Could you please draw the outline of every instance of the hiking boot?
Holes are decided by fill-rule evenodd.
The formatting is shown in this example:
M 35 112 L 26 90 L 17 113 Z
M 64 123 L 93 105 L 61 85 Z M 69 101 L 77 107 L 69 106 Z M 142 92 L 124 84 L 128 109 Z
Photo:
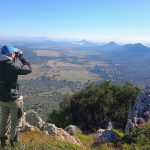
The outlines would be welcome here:
M 1 147 L 4 148 L 8 145 L 9 145 L 9 140 L 7 136 L 3 136 L 5 137 L 0 137 L 1 143 Z
M 18 141 L 18 135 L 15 135 L 14 139 L 9 141 L 11 142 L 10 143 L 12 147 L 15 147 L 15 143 L 19 142 Z

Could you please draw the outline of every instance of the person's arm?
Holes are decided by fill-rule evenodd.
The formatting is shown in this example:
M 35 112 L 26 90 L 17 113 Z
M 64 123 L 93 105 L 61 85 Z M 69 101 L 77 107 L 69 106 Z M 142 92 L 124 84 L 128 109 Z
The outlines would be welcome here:
M 21 60 L 22 66 L 14 66 L 14 68 L 16 72 L 16 74 L 20 75 L 24 75 L 28 74 L 32 72 L 32 69 L 30 63 L 22 56 L 20 57 L 19 58 L 20 62 Z
M 31 67 L 30 63 L 22 56 L 20 56 L 19 59 L 23 65 L 27 65 L 27 66 Z

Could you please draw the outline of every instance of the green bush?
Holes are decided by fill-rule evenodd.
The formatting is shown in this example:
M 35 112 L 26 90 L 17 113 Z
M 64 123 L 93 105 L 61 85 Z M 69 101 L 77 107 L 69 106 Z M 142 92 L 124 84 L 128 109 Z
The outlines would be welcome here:
M 136 128 L 132 128 L 129 138 L 131 143 L 135 143 L 141 147 L 142 147 L 142 150 L 149 150 L 150 148 L 150 122 L 146 123 L 145 124 L 140 126 Z
M 107 81 L 97 85 L 93 84 L 80 91 L 76 93 L 72 96 L 66 96 L 63 101 L 60 105 L 60 109 L 58 113 L 58 111 L 53 111 L 53 112 L 50 116 L 50 122 L 54 122 L 57 126 L 64 127 L 69 124 L 74 124 L 80 127 L 82 130 L 87 131 L 94 131 L 98 129 L 102 124 L 104 121 L 109 119 L 113 121 L 117 127 L 124 128 L 125 126 L 128 115 L 128 113 L 134 102 L 137 95 L 140 90 L 135 86 L 129 83 L 127 83 L 123 86 L 116 84 L 111 83 L 113 82 Z

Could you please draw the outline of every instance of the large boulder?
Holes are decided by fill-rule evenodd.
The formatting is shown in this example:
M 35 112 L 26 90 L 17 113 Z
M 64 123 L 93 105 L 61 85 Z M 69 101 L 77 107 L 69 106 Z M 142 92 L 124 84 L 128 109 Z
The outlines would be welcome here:
M 128 118 L 126 126 L 126 134 L 128 135 L 130 131 L 131 128 L 139 126 L 139 125 L 149 121 L 150 119 L 150 85 L 148 85 L 142 92 L 137 95 L 134 106 L 133 107 L 129 113 L 128 116 Z
M 96 134 L 93 140 L 93 146 L 96 146 L 100 144 L 100 143 L 113 142 L 121 139 L 120 138 L 120 137 L 115 131 L 107 129 L 101 129 L 97 130 Z
M 77 133 L 81 133 L 81 132 L 80 128 L 74 125 L 70 125 L 68 126 L 64 129 L 64 130 L 70 134 L 72 135 L 76 135 Z
M 114 130 L 113 132 L 112 123 L 111 121 L 108 122 L 106 122 L 104 128 L 102 129 L 97 130 L 95 136 L 93 140 L 93 146 L 96 146 L 100 144 L 100 143 L 113 142 L 121 139 L 121 138 L 118 133 L 117 134 Z

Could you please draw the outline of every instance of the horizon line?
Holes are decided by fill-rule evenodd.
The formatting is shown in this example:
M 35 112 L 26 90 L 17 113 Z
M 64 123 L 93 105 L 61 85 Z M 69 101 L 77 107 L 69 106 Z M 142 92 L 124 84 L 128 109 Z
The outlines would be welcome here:
M 38 35 L 40 36 L 33 36 L 15 35 L 17 36 L 12 35 L 10 36 L 2 35 L 1 37 L 0 35 L 0 40 L 13 40 L 11 41 L 16 40 L 18 41 L 21 40 L 19 41 L 28 40 L 34 39 L 32 40 L 54 40 L 58 41 L 59 40 L 78 41 L 85 40 L 90 42 L 103 43 L 110 42 L 112 41 L 116 43 L 140 43 L 149 44 L 150 47 L 150 42 L 147 38 L 147 40 L 131 39 L 127 40 L 125 37 L 125 39 L 117 38 L 118 37 L 111 38 L 113 37 L 107 38 L 109 37 L 105 38 L 101 38 L 97 39 L 98 38 L 94 39 L 86 38 L 79 37 L 81 38 L 67 37 L 56 37 L 42 36 Z

